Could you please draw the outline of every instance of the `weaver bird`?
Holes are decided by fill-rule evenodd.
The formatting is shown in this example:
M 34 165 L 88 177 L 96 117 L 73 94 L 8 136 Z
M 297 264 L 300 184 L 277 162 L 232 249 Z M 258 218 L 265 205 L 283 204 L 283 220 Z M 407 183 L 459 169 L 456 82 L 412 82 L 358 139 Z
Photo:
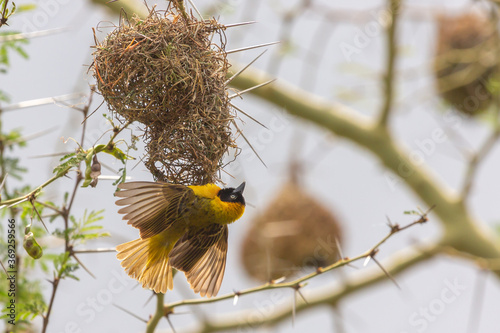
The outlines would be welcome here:
M 158 182 L 129 182 L 118 185 L 121 191 L 116 192 L 115 196 L 124 198 L 116 201 L 117 206 L 126 206 L 117 212 L 124 214 L 123 220 L 128 220 L 128 224 L 140 230 L 140 238 L 117 246 L 117 256 L 128 275 L 142 283 L 142 287 L 163 293 L 173 288 L 172 267 L 184 272 L 193 290 L 201 295 L 211 297 L 217 294 L 221 285 L 226 265 L 228 225 L 241 217 L 245 208 L 245 201 L 242 194 L 246 183 L 234 188 L 221 188 L 214 184 L 199 186 L 188 186 Z

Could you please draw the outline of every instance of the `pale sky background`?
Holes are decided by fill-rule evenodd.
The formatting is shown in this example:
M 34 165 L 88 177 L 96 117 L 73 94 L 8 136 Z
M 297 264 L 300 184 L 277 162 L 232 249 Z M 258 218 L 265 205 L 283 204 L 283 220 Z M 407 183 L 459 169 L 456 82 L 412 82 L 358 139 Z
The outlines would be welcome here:
M 343 249 L 346 256 L 355 256 L 368 249 L 387 233 L 386 216 L 402 224 L 410 223 L 413 219 L 402 212 L 416 208 L 422 203 L 401 183 L 391 186 L 387 179 L 387 172 L 369 153 L 350 143 L 333 137 L 317 127 L 292 118 L 273 106 L 248 95 L 238 105 L 265 124 L 279 124 L 270 133 L 248 119 L 243 127 L 244 133 L 259 147 L 259 153 L 269 167 L 264 167 L 249 151 L 243 140 L 238 140 L 244 152 L 236 162 L 235 180 L 225 179 L 232 186 L 246 180 L 245 198 L 256 207 L 249 207 L 243 218 L 230 227 L 228 262 L 220 295 L 258 285 L 246 275 L 239 262 L 239 245 L 254 215 L 265 208 L 265 204 L 286 179 L 287 164 L 293 136 L 304 139 L 303 150 L 297 152 L 306 165 L 305 188 L 342 220 L 345 234 Z M 275 327 L 277 332 L 333 332 L 336 321 L 342 320 L 346 332 L 414 333 L 419 332 L 465 332 L 472 307 L 482 306 L 478 332 L 493 333 L 500 327 L 500 282 L 489 274 L 486 278 L 485 294 L 479 303 L 472 302 L 478 270 L 464 261 L 442 258 L 426 262 L 397 277 L 401 292 L 389 281 L 355 294 L 341 303 L 342 318 L 334 317 L 329 308 L 318 308 L 299 314 L 294 327 L 290 319 Z M 316 1 L 342 11 L 353 11 L 352 16 L 336 16 L 327 24 L 320 24 L 319 12 L 306 12 L 292 29 L 293 51 L 285 56 L 279 69 L 272 67 L 273 75 L 327 98 L 344 103 L 367 115 L 375 115 L 380 105 L 380 71 L 384 65 L 384 33 L 375 34 L 349 61 L 338 46 L 344 43 L 353 45 L 360 28 L 364 30 L 384 1 L 328 1 Z M 91 59 L 93 41 L 92 28 L 105 21 L 117 22 L 117 18 L 102 8 L 81 0 L 40 0 L 38 10 L 15 15 L 9 23 L 12 30 L 30 31 L 68 27 L 68 31 L 32 40 L 25 48 L 31 59 L 27 60 L 11 55 L 12 66 L 7 75 L 0 75 L 0 88 L 11 96 L 11 103 L 78 92 L 86 92 L 93 79 L 87 72 Z M 450 123 L 443 116 L 443 106 L 432 96 L 433 84 L 429 61 L 434 49 L 435 26 L 431 11 L 470 10 L 471 1 L 429 1 L 406 1 L 419 15 L 403 18 L 398 37 L 401 51 L 398 67 L 405 75 L 400 75 L 397 87 L 397 112 L 392 124 L 395 132 L 413 150 L 420 149 L 417 142 L 430 138 L 435 128 L 450 128 L 462 134 L 472 147 L 477 147 L 488 134 L 488 126 L 478 121 Z M 93 280 L 82 268 L 77 274 L 81 281 L 66 280 L 61 282 L 50 321 L 49 332 L 74 332 L 69 327 L 74 324 L 83 332 L 144 332 L 145 324 L 115 307 L 110 302 L 120 305 L 146 319 L 154 312 L 155 300 L 143 306 L 151 294 L 126 276 L 117 284 L 115 275 L 123 275 L 114 253 L 79 255 L 81 259 L 98 278 Z M 29 170 L 24 182 L 35 186 L 49 179 L 58 159 L 34 159 L 33 156 L 73 150 L 75 146 L 70 142 L 64 145 L 61 138 L 80 137 L 81 114 L 60 105 L 48 105 L 39 107 L 6 112 L 3 116 L 4 131 L 20 127 L 27 136 L 51 127 L 51 133 L 29 143 L 28 148 L 18 151 Z M 214 3 L 221 7 L 220 20 L 223 24 L 256 19 L 257 24 L 233 29 L 227 33 L 229 49 L 278 40 L 283 10 L 297 1 L 226 1 L 199 1 L 195 2 L 201 10 Z M 87 243 L 86 248 L 109 247 L 137 238 L 138 231 L 126 225 L 117 213 L 111 181 L 100 181 L 98 187 L 79 190 L 73 214 L 80 217 L 84 210 L 106 209 L 103 226 L 113 234 L 111 238 Z M 498 144 L 480 169 L 470 202 L 473 214 L 492 226 L 500 221 L 498 201 L 500 197 L 500 150 Z M 171 320 L 178 332 L 194 327 L 194 312 L 199 311 L 210 317 L 231 314 L 248 308 L 258 312 L 270 298 L 270 293 L 259 293 L 241 297 L 236 307 L 229 301 L 178 310 L 187 314 L 171 316 Z M 460 187 L 464 171 L 464 161 L 454 144 L 449 140 L 436 145 L 435 151 L 425 155 L 425 160 L 436 172 L 441 181 L 455 188 Z M 435 239 L 440 232 L 439 224 L 431 213 L 429 223 L 395 236 L 382 247 L 378 258 L 382 259 L 412 243 Z M 449 283 L 464 285 L 464 289 L 421 331 L 411 321 L 421 310 L 437 302 Z M 306 298 L 310 291 L 333 283 L 341 277 L 362 274 L 362 269 L 375 269 L 372 261 L 367 268 L 346 268 L 314 278 L 303 291 Z M 191 292 L 183 276 L 175 277 L 175 290 L 166 294 L 166 301 L 200 297 Z M 107 128 L 102 116 L 106 109 L 104 105 L 88 120 L 89 139 L 97 139 Z M 65 179 L 47 187 L 45 199 L 58 200 L 63 192 L 73 187 L 73 180 Z M 303 61 L 312 43 L 321 54 L 317 72 Z M 278 47 L 271 48 L 254 66 L 267 71 Z M 139 165 L 128 174 L 136 180 L 152 179 L 143 165 Z M 97 312 L 86 304 L 89 299 L 113 295 Z M 253 50 L 230 58 L 241 63 L 248 62 L 261 51 Z M 291 305 L 292 290 L 279 290 L 278 298 Z M 168 323 L 162 319 L 157 332 L 169 332 Z M 50 239 L 53 251 L 60 251 L 60 243 Z M 48 299 L 51 284 L 42 282 Z M 116 170 L 121 165 L 103 157 Z M 101 98 L 96 96 L 93 109 L 100 104 Z M 51 231 L 58 227 L 55 222 L 48 227 Z M 103 29 L 100 39 L 110 30 Z M 311 42 L 314 38 L 321 40 L 320 44 Z M 110 175 L 110 171 L 103 168 L 103 174 Z M 158 0 L 160 9 L 166 4 Z M 254 331 L 275 331 L 271 328 Z

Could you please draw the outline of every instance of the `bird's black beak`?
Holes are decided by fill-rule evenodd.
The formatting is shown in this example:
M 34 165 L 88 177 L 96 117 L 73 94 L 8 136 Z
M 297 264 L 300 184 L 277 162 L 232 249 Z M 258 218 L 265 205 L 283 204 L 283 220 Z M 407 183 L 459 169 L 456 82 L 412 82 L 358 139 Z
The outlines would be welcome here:
M 236 193 L 243 193 L 245 186 L 246 182 L 243 182 L 243 183 L 236 188 L 235 188 L 233 192 Z

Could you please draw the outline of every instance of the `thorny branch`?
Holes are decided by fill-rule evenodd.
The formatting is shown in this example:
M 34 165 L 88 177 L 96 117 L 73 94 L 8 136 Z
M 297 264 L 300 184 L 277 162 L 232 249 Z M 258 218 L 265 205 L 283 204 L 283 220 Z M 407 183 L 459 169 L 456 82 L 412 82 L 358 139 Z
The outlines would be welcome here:
M 64 266 L 71 257 L 92 276 L 94 277 L 92 273 L 86 268 L 76 255 L 78 253 L 101 252 L 107 251 L 109 249 L 103 249 L 84 251 L 75 251 L 69 237 L 69 229 L 70 215 L 79 186 L 83 179 L 80 163 L 75 170 L 76 176 L 70 198 L 68 203 L 64 203 L 61 209 L 45 203 L 41 203 L 44 206 L 53 210 L 55 214 L 63 218 L 64 222 L 64 235 L 65 251 L 68 255 L 65 260 L 61 263 L 61 267 L 50 282 L 52 286 L 52 290 L 46 313 L 42 315 L 43 319 L 42 333 L 47 332 L 49 321 L 59 284 L 64 273 Z M 41 221 L 42 218 L 34 206 L 34 202 L 40 203 L 36 198 L 40 194 L 42 189 L 57 179 L 63 177 L 72 169 L 68 168 L 65 172 L 59 173 L 29 193 L 23 196 L 1 202 L 3 207 L 15 205 L 27 200 L 31 202 L 34 210 L 37 214 Z M 92 90 L 86 105 L 81 109 L 74 107 L 73 108 L 82 112 L 84 123 L 82 130 L 81 140 L 78 149 L 82 150 L 85 138 L 86 128 L 86 119 L 88 115 L 90 106 L 92 102 L 92 96 L 95 90 Z M 116 137 L 122 130 L 128 126 L 128 122 L 122 128 L 115 130 L 107 145 L 112 145 Z
M 0 9 L 2 12 L 0 18 L 0 27 L 4 25 L 9 25 L 7 24 L 8 18 L 8 11 L 7 7 L 9 2 L 9 0 L 5 0 L 3 3 L 3 8 Z
M 77 177 L 76 177 L 74 186 L 72 191 L 70 200 L 67 206 L 63 205 L 60 216 L 64 219 L 64 230 L 67 231 L 69 227 L 70 212 L 73 205 L 74 199 L 78 190 L 79 185 L 83 178 L 81 175 L 81 170 L 79 166 L 76 171 Z M 46 333 L 53 304 L 54 303 L 56 294 L 63 271 L 62 267 L 58 273 L 51 282 L 52 286 L 52 291 L 47 311 L 47 313 L 43 315 L 43 322 L 42 333 Z M 72 252 L 72 248 L 70 244 L 69 235 L 67 232 L 64 232 L 65 238 L 65 252 L 70 254 L 72 256 L 78 261 Z M 87 103 L 81 111 L 85 120 L 92 101 L 93 91 L 92 90 Z M 82 147 L 84 143 L 85 134 L 86 130 L 85 121 L 82 129 L 82 133 L 80 145 Z
M 345 266 L 357 261 L 368 258 L 374 258 L 379 251 L 380 246 L 384 244 L 389 238 L 398 233 L 419 224 L 427 223 L 429 211 L 422 213 L 418 219 L 411 223 L 403 227 L 402 227 L 397 224 L 389 226 L 390 230 L 388 234 L 368 250 L 361 254 L 352 258 L 342 258 L 335 263 L 326 267 L 319 267 L 316 271 L 289 282 L 280 282 L 272 281 L 263 285 L 235 292 L 225 295 L 217 297 L 205 299 L 199 299 L 185 300 L 164 304 L 164 311 L 167 313 L 173 312 L 175 308 L 182 306 L 200 304 L 212 303 L 266 290 L 275 289 L 290 288 L 294 290 L 298 290 L 306 285 L 303 283 L 319 275 L 337 268 Z
M 387 275 L 377 267 L 364 269 L 362 272 L 357 271 L 341 282 L 319 288 L 306 293 L 307 302 L 297 302 L 296 309 L 291 308 L 289 304 L 285 304 L 276 307 L 274 311 L 264 317 L 260 316 L 255 316 L 255 310 L 248 310 L 234 313 L 229 316 L 222 318 L 213 318 L 209 321 L 204 322 L 202 326 L 192 332 L 208 333 L 213 332 L 232 331 L 243 328 L 257 328 L 261 326 L 270 327 L 290 318 L 294 312 L 297 314 L 310 309 L 321 306 L 334 306 L 350 295 L 370 287 L 387 280 Z M 400 274 L 433 257 L 438 254 L 441 248 L 438 243 L 431 243 L 431 244 L 419 247 L 415 249 L 406 249 L 391 255 L 388 259 L 383 261 L 384 268 L 393 275 Z

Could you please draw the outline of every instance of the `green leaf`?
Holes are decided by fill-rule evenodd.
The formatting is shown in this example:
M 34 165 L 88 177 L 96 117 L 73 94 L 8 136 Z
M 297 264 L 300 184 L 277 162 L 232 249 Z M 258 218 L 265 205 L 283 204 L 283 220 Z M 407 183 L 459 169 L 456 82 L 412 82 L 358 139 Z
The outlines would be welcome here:
M 23 5 L 19 5 L 17 9 L 18 13 L 19 13 L 27 11 L 35 10 L 37 7 L 37 5 L 35 4 L 21 4 Z
M 10 98 L 9 95 L 4 92 L 5 91 L 0 90 L 0 101 L 3 101 L 8 103 L 10 102 Z
M 109 232 L 94 232 L 104 228 L 100 225 L 96 225 L 96 223 L 104 218 L 102 214 L 105 210 L 95 211 L 91 211 L 89 214 L 86 209 L 82 218 L 77 221 L 75 217 L 71 215 L 70 219 L 72 223 L 72 227 L 68 229 L 68 237 L 73 241 L 74 241 L 73 245 L 80 243 L 85 243 L 87 240 L 110 236 Z

